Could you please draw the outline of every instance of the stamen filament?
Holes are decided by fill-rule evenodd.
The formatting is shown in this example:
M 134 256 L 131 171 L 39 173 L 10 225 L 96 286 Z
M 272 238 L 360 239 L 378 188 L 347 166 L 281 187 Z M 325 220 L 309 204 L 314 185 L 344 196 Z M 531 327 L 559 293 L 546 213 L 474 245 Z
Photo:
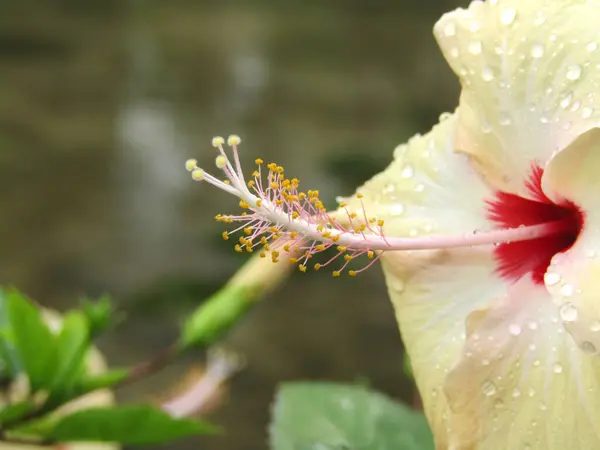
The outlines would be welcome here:
M 253 241 L 261 236 L 260 241 L 266 251 L 271 251 L 273 260 L 277 260 L 280 248 L 289 253 L 292 249 L 296 252 L 302 250 L 303 254 L 290 259 L 300 263 L 299 269 L 304 272 L 309 259 L 315 254 L 333 247 L 337 248 L 338 253 L 317 267 L 326 267 L 344 253 L 344 265 L 333 273 L 336 277 L 357 257 L 367 254 L 370 260 L 366 267 L 348 272 L 353 276 L 374 264 L 381 252 L 446 249 L 500 244 L 537 239 L 570 231 L 572 224 L 568 219 L 515 228 L 496 229 L 484 232 L 477 231 L 451 236 L 429 236 L 410 238 L 384 236 L 384 220 L 368 217 L 362 202 L 362 194 L 357 194 L 362 206 L 362 217 L 349 211 L 344 204 L 340 205 L 347 217 L 347 227 L 341 220 L 340 212 L 333 214 L 327 212 L 318 197 L 318 191 L 299 192 L 299 179 L 285 179 L 282 167 L 270 162 L 265 186 L 262 179 L 261 160 L 257 160 L 258 170 L 253 173 L 253 180 L 246 184 L 242 172 L 238 154 L 239 137 L 233 135 L 227 142 L 233 150 L 235 170 L 223 149 L 224 138 L 213 138 L 213 144 L 226 160 L 217 164 L 231 184 L 226 183 L 196 167 L 196 160 L 189 160 L 185 165 L 197 181 L 203 180 L 239 198 L 241 207 L 248 211 L 240 215 L 218 215 L 216 219 L 226 223 L 245 222 L 233 232 L 244 230 L 248 237 L 241 238 L 235 249 L 239 252 L 244 245 L 249 252 L 259 243 Z

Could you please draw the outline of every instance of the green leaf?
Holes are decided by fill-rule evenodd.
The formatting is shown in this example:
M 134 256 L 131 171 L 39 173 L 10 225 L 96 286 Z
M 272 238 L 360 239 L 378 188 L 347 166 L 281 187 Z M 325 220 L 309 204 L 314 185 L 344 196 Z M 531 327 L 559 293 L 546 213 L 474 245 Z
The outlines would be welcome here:
M 128 369 L 113 369 L 102 373 L 93 375 L 85 375 L 80 379 L 77 382 L 74 388 L 74 395 L 80 396 L 95 390 L 108 388 L 112 387 L 126 379 L 129 374 Z
M 140 445 L 159 444 L 194 435 L 213 433 L 217 431 L 215 427 L 207 423 L 185 419 L 176 419 L 154 406 L 145 406 L 130 405 L 110 408 L 93 408 L 78 411 L 59 420 L 45 438 L 59 442 L 93 442 L 114 442 L 126 445 Z
M 84 298 L 81 301 L 81 309 L 87 317 L 90 329 L 90 335 L 93 337 L 97 336 L 112 326 L 114 321 L 114 307 L 111 298 L 107 295 L 102 295 L 99 299 L 95 300 Z
M 409 357 L 407 353 L 405 353 L 403 359 L 403 369 L 406 376 L 412 380 L 414 380 L 414 376 L 411 362 Z
M 90 346 L 89 324 L 85 315 L 78 311 L 71 311 L 64 316 L 62 327 L 57 339 L 58 353 L 58 359 L 55 380 L 55 387 L 60 388 L 67 388 L 72 385 L 77 374 L 80 374 L 80 370 L 84 363 L 85 357 Z
M 14 339 L 8 316 L 8 297 L 5 291 L 0 288 L 0 360 L 2 364 L 0 366 L 0 372 L 9 378 L 14 378 L 22 369 L 20 359 L 14 343 Z
M 12 404 L 0 409 L 0 424 L 7 423 L 17 420 L 24 416 L 35 409 L 36 405 L 32 400 L 27 400 Z
M 16 290 L 7 291 L 7 314 L 15 346 L 30 381 L 31 390 L 35 392 L 41 389 L 50 388 L 53 383 L 57 360 L 56 338 L 52 333 L 44 321 L 40 310 L 30 301 Z
M 290 383 L 282 386 L 279 390 L 274 408 L 274 419 L 270 428 L 271 450 L 315 450 L 319 449 L 344 450 L 425 450 L 434 449 L 433 439 L 426 420 L 423 415 L 380 394 L 360 386 L 325 383 Z

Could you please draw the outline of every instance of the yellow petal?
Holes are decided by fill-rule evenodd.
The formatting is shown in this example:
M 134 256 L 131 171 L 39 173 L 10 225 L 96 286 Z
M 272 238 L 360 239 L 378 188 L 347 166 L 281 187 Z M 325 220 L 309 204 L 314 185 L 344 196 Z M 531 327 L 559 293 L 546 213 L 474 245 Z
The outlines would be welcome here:
M 600 256 L 600 154 L 600 129 L 593 129 L 583 135 L 551 161 L 542 180 L 542 186 L 547 195 L 558 201 L 565 199 L 572 201 L 580 208 L 584 215 L 583 228 L 573 247 L 564 253 L 555 256 L 545 276 L 546 285 L 559 309 L 561 318 L 566 328 L 583 351 L 590 354 L 600 355 Z
M 580 134 L 594 126 L 600 117 L 600 106 L 594 94 L 598 89 L 597 65 L 600 61 L 600 38 L 597 30 L 600 19 L 600 2 L 573 0 L 497 0 L 485 2 L 474 1 L 468 9 L 460 9 L 443 16 L 435 27 L 435 34 L 447 60 L 460 79 L 463 89 L 461 97 L 457 148 L 471 156 L 484 175 L 499 189 L 527 196 L 523 181 L 528 177 L 533 163 L 537 162 L 543 167 L 555 152 L 562 150 Z
M 464 450 L 477 449 L 485 450 L 528 449 L 561 450 L 566 449 L 600 449 L 600 399 L 600 359 L 592 358 L 580 351 L 562 327 L 557 310 L 546 290 L 523 278 L 493 304 L 470 315 L 467 324 L 467 341 L 461 361 L 448 376 L 445 388 L 451 410 L 449 448 Z

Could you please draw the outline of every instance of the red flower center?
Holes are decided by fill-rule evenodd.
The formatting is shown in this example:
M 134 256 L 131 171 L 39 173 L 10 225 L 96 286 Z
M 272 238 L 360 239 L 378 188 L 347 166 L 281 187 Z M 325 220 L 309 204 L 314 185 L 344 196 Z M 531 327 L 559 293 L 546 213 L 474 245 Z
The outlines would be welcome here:
M 583 226 L 584 218 L 579 208 L 574 204 L 568 201 L 563 201 L 560 205 L 553 202 L 542 192 L 541 185 L 543 169 L 536 164 L 532 168 L 532 174 L 526 182 L 526 186 L 533 199 L 528 199 L 512 194 L 499 191 L 494 197 L 486 202 L 488 206 L 488 218 L 495 224 L 502 228 L 511 228 L 534 225 L 552 221 L 563 220 L 569 224 L 568 230 L 563 233 L 527 241 L 499 244 L 495 251 L 495 256 L 498 262 L 497 272 L 506 280 L 513 282 L 530 273 L 535 284 L 543 284 L 546 271 L 554 255 L 567 250 L 575 243 Z

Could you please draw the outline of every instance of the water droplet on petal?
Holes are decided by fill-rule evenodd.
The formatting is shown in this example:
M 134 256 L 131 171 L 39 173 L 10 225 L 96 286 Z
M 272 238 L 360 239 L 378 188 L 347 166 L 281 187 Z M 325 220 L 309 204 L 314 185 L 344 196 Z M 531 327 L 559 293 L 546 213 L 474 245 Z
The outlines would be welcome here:
M 485 381 L 482 386 L 482 392 L 487 396 L 492 396 L 496 394 L 496 387 L 494 383 L 490 381 Z
M 511 124 L 511 119 L 509 114 L 504 112 L 501 112 L 499 116 L 499 121 L 500 125 L 505 126 L 507 126 Z
M 521 326 L 518 324 L 510 324 L 509 327 L 509 333 L 514 336 L 517 336 L 521 334 Z
M 531 330 L 535 330 L 539 327 L 538 326 L 537 322 L 533 321 L 530 321 L 528 324 L 529 329 Z
M 443 31 L 444 33 L 447 37 L 451 37 L 455 35 L 456 33 L 456 27 L 454 23 L 452 22 L 448 22 L 444 27 Z
M 592 320 L 589 325 L 589 329 L 594 332 L 596 332 L 600 331 L 600 320 Z
M 582 71 L 581 66 L 575 64 L 567 67 L 566 78 L 573 81 L 579 79 L 582 73 Z
M 394 217 L 397 217 L 402 215 L 404 211 L 404 205 L 400 203 L 396 203 L 390 206 L 390 215 Z
M 581 115 L 583 119 L 587 119 L 591 117 L 594 111 L 594 109 L 589 107 L 584 107 L 583 109 L 582 107 Z
M 521 390 L 518 388 L 514 388 L 512 392 L 512 396 L 515 398 L 516 398 L 520 397 L 521 393 Z
M 560 106 L 564 109 L 568 108 L 569 107 L 571 103 L 573 98 L 573 94 L 571 92 L 567 94 L 560 100 Z
M 555 272 L 550 272 L 550 271 L 545 273 L 544 277 L 544 281 L 547 287 L 548 286 L 553 286 L 560 282 L 561 278 L 560 274 L 559 274 Z
M 556 363 L 553 365 L 553 369 L 554 373 L 555 373 L 559 374 L 563 372 L 563 367 L 560 363 Z
M 534 397 L 536 393 L 534 389 L 532 388 L 531 387 L 528 391 L 528 396 L 530 397 Z
M 493 80 L 494 79 L 494 75 L 493 70 L 489 67 L 485 66 L 482 70 L 481 76 L 484 81 L 489 82 Z
M 563 321 L 568 322 L 573 322 L 577 320 L 578 316 L 578 310 L 576 306 L 571 303 L 565 303 L 559 308 L 559 313 Z
M 569 284 L 565 284 L 561 287 L 560 291 L 561 295 L 562 295 L 565 297 L 570 297 L 572 296 L 574 292 L 574 288 L 573 285 Z
M 547 406 L 545 402 L 541 402 L 540 405 L 540 409 L 543 411 L 547 410 L 548 407 Z
M 413 177 L 414 175 L 414 169 L 412 165 L 411 164 L 407 164 L 404 168 L 401 173 L 401 177 L 404 178 L 408 179 Z
M 586 50 L 591 53 L 592 52 L 594 52 L 598 47 L 597 43 L 595 42 L 591 42 L 586 46 Z
M 495 409 L 500 409 L 504 408 L 504 404 L 503 400 L 499 399 L 495 399 L 493 404 Z
M 539 43 L 535 43 L 531 48 L 531 49 L 530 53 L 532 57 L 537 59 L 540 58 L 544 55 L 545 49 L 544 45 Z
M 590 354 L 595 354 L 597 350 L 594 344 L 588 341 L 583 341 L 580 345 L 581 348 L 585 353 Z
M 501 11 L 500 16 L 500 22 L 504 25 L 509 25 L 513 23 L 516 17 L 516 12 L 517 14 L 516 8 L 507 8 Z
M 482 43 L 479 41 L 473 41 L 468 44 L 468 51 L 472 54 L 476 55 L 481 53 L 482 51 Z

